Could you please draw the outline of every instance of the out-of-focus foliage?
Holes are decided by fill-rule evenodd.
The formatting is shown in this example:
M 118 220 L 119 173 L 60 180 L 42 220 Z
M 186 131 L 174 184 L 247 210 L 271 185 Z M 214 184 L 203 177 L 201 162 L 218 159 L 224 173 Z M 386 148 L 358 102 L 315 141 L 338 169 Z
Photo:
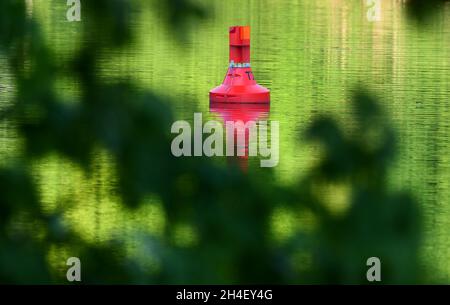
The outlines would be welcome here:
M 365 260 L 372 256 L 380 257 L 383 265 L 383 276 L 391 283 L 416 283 L 420 279 L 417 267 L 419 262 L 417 250 L 419 246 L 421 231 L 421 214 L 415 201 L 408 193 L 391 194 L 388 190 L 386 174 L 395 150 L 395 141 L 394 134 L 377 104 L 375 99 L 362 90 L 358 90 L 353 97 L 355 118 L 355 129 L 350 136 L 346 136 L 332 118 L 324 117 L 317 119 L 308 130 L 308 138 L 319 142 L 323 146 L 324 156 L 322 160 L 300 184 L 299 198 L 305 199 L 316 213 L 318 221 L 318 231 L 309 236 L 300 233 L 299 241 L 308 246 L 314 258 L 312 271 L 307 280 L 321 283 L 365 283 Z M 336 206 L 340 194 L 344 193 L 345 212 L 336 212 L 322 195 L 330 185 L 335 186 L 331 202 Z
M 416 203 L 408 193 L 390 193 L 386 185 L 386 173 L 394 154 L 394 135 L 373 98 L 359 89 L 354 97 L 356 130 L 347 137 L 332 118 L 319 118 L 309 127 L 308 136 L 323 146 L 324 158 L 295 188 L 289 189 L 276 185 L 270 171 L 252 178 L 233 168 L 224 169 L 216 166 L 209 160 L 195 158 L 179 159 L 172 157 L 170 150 L 171 111 L 164 98 L 152 92 L 139 90 L 129 81 L 120 82 L 101 79 L 96 70 L 101 49 L 120 48 L 133 38 L 129 25 L 129 12 L 139 8 L 135 1 L 107 0 L 83 1 L 83 11 L 89 15 L 83 33 L 86 43 L 72 62 L 61 66 L 55 64 L 51 48 L 44 43 L 37 23 L 26 16 L 24 1 L 4 0 L 0 2 L 0 48 L 6 55 L 15 78 L 16 99 L 2 117 L 17 122 L 17 128 L 26 144 L 17 164 L 0 168 L 0 283 L 30 283 L 65 282 L 65 272 L 57 272 L 48 265 L 47 255 L 53 246 L 63 247 L 71 245 L 83 262 L 83 283 L 90 283 L 331 283 L 366 283 L 366 258 L 377 255 L 383 262 L 383 283 L 420 282 L 417 254 L 420 240 L 420 214 Z M 118 190 L 124 204 L 131 209 L 142 205 L 147 195 L 156 194 L 161 198 L 167 219 L 163 237 L 142 236 L 142 241 L 161 262 L 160 268 L 150 271 L 124 257 L 122 244 L 97 245 L 87 244 L 68 228 L 60 225 L 60 215 L 43 215 L 35 184 L 31 176 L 31 163 L 41 157 L 55 152 L 76 162 L 89 172 L 93 151 L 100 146 L 110 153 L 117 170 Z M 271 219 L 278 210 L 293 213 L 308 213 L 317 225 L 313 231 L 296 230 L 288 239 L 280 241 L 271 234 Z M 164 10 L 170 31 L 182 31 L 185 19 L 205 16 L 205 10 L 185 0 L 170 0 Z M 65 103 L 59 100 L 54 88 L 56 79 L 65 75 L 75 76 L 81 86 L 81 96 L 77 103 Z M 338 213 L 331 208 L 321 189 L 336 185 L 343 200 L 344 210 Z M 196 234 L 196 240 L 187 246 L 175 242 L 179 226 L 190 227 Z M 11 230 L 17 223 L 22 224 L 19 230 Z
M 448 0 L 407 0 L 407 6 L 408 12 L 412 18 L 414 18 L 420 22 L 422 22 L 429 18 L 432 15 L 441 9 L 442 9 L 443 5 L 449 5 L 450 1 Z

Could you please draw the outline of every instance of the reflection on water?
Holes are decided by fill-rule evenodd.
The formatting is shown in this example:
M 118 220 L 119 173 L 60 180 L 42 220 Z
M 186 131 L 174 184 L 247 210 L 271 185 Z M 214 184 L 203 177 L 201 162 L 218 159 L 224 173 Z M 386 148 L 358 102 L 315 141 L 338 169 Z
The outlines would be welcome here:
M 238 123 L 241 122 L 244 124 L 245 128 L 235 128 L 233 134 L 226 134 L 227 139 L 227 143 L 233 143 L 235 153 L 235 157 L 227 159 L 231 162 L 237 162 L 242 170 L 246 172 L 248 168 L 249 150 L 249 146 L 253 145 L 257 147 L 258 145 L 258 136 L 260 133 L 261 128 L 266 128 L 266 134 L 268 134 L 268 124 L 260 125 L 258 123 L 263 120 L 267 120 L 269 115 L 270 104 L 264 103 L 263 104 L 249 103 L 240 104 L 236 103 L 216 103 L 210 102 L 210 112 L 218 114 L 223 119 L 223 127 L 228 122 Z M 251 124 L 255 122 L 255 129 L 251 131 Z M 239 141 L 239 139 L 244 139 L 244 141 Z M 249 136 L 251 132 L 253 136 Z M 253 154 L 254 157 L 257 157 Z
M 256 79 L 271 90 L 270 118 L 280 122 L 280 163 L 274 170 L 277 181 L 287 185 L 306 173 L 320 156 L 319 148 L 304 143 L 299 135 L 319 113 L 331 114 L 351 131 L 349 97 L 348 91 L 360 82 L 379 95 L 397 130 L 400 150 L 390 173 L 389 184 L 393 189 L 413 189 L 425 212 L 425 244 L 421 255 L 442 272 L 438 279 L 448 282 L 450 278 L 450 200 L 450 107 L 450 10 L 448 6 L 429 24 L 420 29 L 405 18 L 403 5 L 398 1 L 383 1 L 381 22 L 367 22 L 365 1 L 291 1 L 285 0 L 205 1 L 213 9 L 214 17 L 204 22 L 203 26 L 192 32 L 189 40 L 179 45 L 162 30 L 163 18 L 150 10 L 142 11 L 133 22 L 137 40 L 130 48 L 120 51 L 105 52 L 105 59 L 99 68 L 105 76 L 133 78 L 143 88 L 149 87 L 174 99 L 175 119 L 191 118 L 195 108 L 208 113 L 208 91 L 221 82 L 228 61 L 227 28 L 235 24 L 249 24 L 252 28 L 252 64 Z M 101 151 L 95 157 L 92 176 L 86 176 L 81 169 L 57 157 L 44 158 L 35 168 L 35 176 L 41 187 L 41 200 L 48 211 L 55 211 L 70 204 L 64 219 L 88 242 L 99 243 L 115 239 L 125 241 L 131 256 L 138 255 L 140 242 L 135 232 L 143 231 L 158 235 L 163 230 L 165 217 L 158 198 L 149 198 L 149 204 L 134 213 L 121 208 L 115 193 L 115 174 L 108 155 Z M 49 43 L 54 47 L 58 58 L 67 59 L 79 45 L 81 24 L 65 22 L 66 7 L 64 1 L 33 2 L 33 17 L 42 22 Z M 0 125 L 0 162 L 14 162 L 14 153 L 21 149 L 21 141 L 15 132 L 13 122 L 3 121 Z M 230 109 L 211 107 L 210 111 L 225 119 L 260 120 L 266 117 L 269 109 Z M 11 76 L 0 53 L 0 109 L 5 108 L 13 95 Z M 77 97 L 76 85 L 69 79 L 61 79 L 56 86 L 67 100 Z M 180 229 L 181 240 L 195 239 L 189 230 Z M 68 249 L 54 249 L 51 257 L 65 256 Z M 252 162 L 245 157 L 240 159 L 243 167 Z

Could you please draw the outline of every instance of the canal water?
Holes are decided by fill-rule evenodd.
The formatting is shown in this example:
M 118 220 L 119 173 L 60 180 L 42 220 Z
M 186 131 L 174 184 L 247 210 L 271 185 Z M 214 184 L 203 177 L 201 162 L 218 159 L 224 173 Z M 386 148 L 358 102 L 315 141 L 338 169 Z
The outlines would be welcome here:
M 194 26 L 187 25 L 186 39 L 179 39 L 168 31 L 162 16 L 153 10 L 151 5 L 135 16 L 132 23 L 137 38 L 127 50 L 106 52 L 100 68 L 105 77 L 130 78 L 142 88 L 147 88 L 170 97 L 175 119 L 192 121 L 194 108 L 203 114 L 203 118 L 221 120 L 224 116 L 209 107 L 208 91 L 222 82 L 228 63 L 228 27 L 232 25 L 251 25 L 251 60 L 254 75 L 259 84 L 271 89 L 270 111 L 262 111 L 262 116 L 280 122 L 280 145 L 279 164 L 273 170 L 278 183 L 288 186 L 307 173 L 320 157 L 317 147 L 303 139 L 302 133 L 318 114 L 332 115 L 345 128 L 351 129 L 351 90 L 360 85 L 377 96 L 397 134 L 398 152 L 389 172 L 389 185 L 393 190 L 412 190 L 424 213 L 424 240 L 421 250 L 421 257 L 439 271 L 438 280 L 450 282 L 450 6 L 446 7 L 425 24 L 417 24 L 406 16 L 402 1 L 382 1 L 379 20 L 369 20 L 365 1 L 312 1 L 229 0 L 224 1 L 200 1 L 207 8 L 209 17 Z M 59 156 L 50 155 L 35 164 L 34 169 L 44 210 L 55 211 L 68 201 L 73 204 L 65 213 L 65 218 L 85 242 L 100 243 L 119 238 L 127 244 L 129 254 L 156 268 L 157 263 L 141 252 L 135 232 L 142 231 L 157 235 L 163 233 L 165 222 L 164 211 L 158 198 L 149 197 L 147 204 L 133 211 L 123 208 L 113 191 L 116 179 L 109 155 L 99 149 L 92 174 L 88 175 L 77 165 Z M 68 58 L 80 47 L 81 23 L 67 23 L 65 1 L 35 1 L 29 13 L 42 24 L 48 42 L 63 61 Z M 0 163 L 11 163 L 21 148 L 21 139 L 16 135 L 14 122 L 2 121 L 0 125 Z M 14 85 L 4 58 L 0 58 L 0 109 L 6 107 L 14 97 Z M 70 79 L 62 79 L 57 85 L 62 96 L 77 97 L 77 84 Z M 179 244 L 195 243 L 195 232 L 187 227 L 179 229 Z M 257 160 L 248 160 L 247 175 L 257 174 Z M 55 247 L 48 256 L 55 261 L 65 250 Z

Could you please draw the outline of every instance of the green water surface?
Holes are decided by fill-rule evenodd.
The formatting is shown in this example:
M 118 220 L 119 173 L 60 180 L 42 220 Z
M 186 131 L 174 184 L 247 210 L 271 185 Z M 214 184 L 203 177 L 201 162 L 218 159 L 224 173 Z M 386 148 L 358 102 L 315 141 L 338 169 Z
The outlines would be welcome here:
M 406 17 L 401 1 L 382 1 L 381 21 L 370 22 L 366 17 L 367 9 L 364 1 L 309 1 L 229 0 L 224 1 L 200 1 L 208 8 L 210 17 L 188 29 L 186 40 L 179 40 L 168 31 L 162 18 L 152 10 L 152 4 L 143 5 L 147 8 L 134 14 L 133 26 L 136 36 L 132 45 L 125 50 L 106 52 L 100 69 L 105 77 L 132 78 L 141 88 L 150 88 L 172 99 L 175 120 L 192 120 L 194 108 L 206 118 L 216 118 L 209 110 L 208 91 L 222 82 L 228 63 L 228 27 L 234 25 L 251 25 L 252 66 L 256 80 L 271 90 L 270 119 L 280 121 L 280 163 L 274 170 L 276 179 L 287 186 L 306 173 L 320 157 L 320 149 L 302 140 L 301 133 L 318 113 L 331 114 L 350 130 L 352 126 L 348 121 L 351 115 L 349 92 L 360 83 L 379 97 L 397 132 L 398 153 L 389 173 L 389 184 L 393 190 L 412 190 L 423 208 L 425 237 L 421 254 L 425 263 L 438 270 L 438 280 L 448 282 L 450 278 L 450 67 L 450 6 L 438 13 L 431 21 L 419 26 Z M 165 217 L 159 198 L 149 196 L 147 204 L 134 211 L 125 210 L 115 194 L 115 173 L 109 155 L 99 148 L 92 172 L 89 176 L 78 166 L 59 156 L 48 156 L 33 165 L 44 210 L 51 212 L 62 208 L 66 210 L 64 218 L 84 241 L 100 244 L 114 239 L 124 241 L 129 256 L 140 260 L 144 265 L 157 270 L 158 262 L 139 247 L 138 232 L 143 231 L 158 236 L 164 231 Z M 47 40 L 62 61 L 71 57 L 80 45 L 81 22 L 67 23 L 65 1 L 30 1 L 30 15 L 42 24 Z M 15 132 L 13 121 L 1 121 L 0 126 L 0 163 L 13 162 L 23 143 Z M 0 57 L 0 108 L 7 107 L 14 95 L 14 85 L 4 59 Z M 274 216 L 273 230 L 282 238 L 292 232 L 294 223 L 303 219 L 281 213 Z M 197 238 L 194 227 L 176 227 L 176 244 L 183 246 L 195 245 Z M 77 97 L 78 85 L 70 79 L 61 79 L 58 85 L 59 93 L 69 101 Z M 49 253 L 49 261 L 57 268 L 65 268 L 63 257 L 70 255 L 70 249 L 54 246 Z M 336 199 L 347 196 L 346 189 L 330 188 L 330 197 Z M 250 166 L 248 174 L 253 175 L 257 170 Z M 346 208 L 336 203 L 336 211 Z

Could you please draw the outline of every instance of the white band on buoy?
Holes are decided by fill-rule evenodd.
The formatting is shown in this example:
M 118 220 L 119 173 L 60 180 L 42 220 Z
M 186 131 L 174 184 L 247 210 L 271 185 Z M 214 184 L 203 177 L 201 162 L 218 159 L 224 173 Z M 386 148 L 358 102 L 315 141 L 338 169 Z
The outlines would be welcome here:
M 249 68 L 251 67 L 250 63 L 234 63 L 233 61 L 231 62 L 229 67 L 232 68 Z

